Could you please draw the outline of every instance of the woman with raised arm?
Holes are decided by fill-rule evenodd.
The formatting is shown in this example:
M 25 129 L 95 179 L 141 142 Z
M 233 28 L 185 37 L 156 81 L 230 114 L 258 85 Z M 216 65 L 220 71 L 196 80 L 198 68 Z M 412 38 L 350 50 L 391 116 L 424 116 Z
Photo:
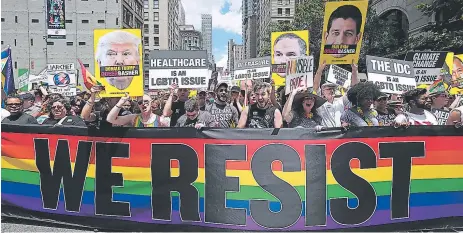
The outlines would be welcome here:
M 318 132 L 323 128 L 321 125 L 321 120 L 316 111 L 316 109 L 323 105 L 327 101 L 322 98 L 308 91 L 306 87 L 299 87 L 293 90 L 284 106 L 283 111 L 283 118 L 288 124 L 289 128 L 315 128 Z

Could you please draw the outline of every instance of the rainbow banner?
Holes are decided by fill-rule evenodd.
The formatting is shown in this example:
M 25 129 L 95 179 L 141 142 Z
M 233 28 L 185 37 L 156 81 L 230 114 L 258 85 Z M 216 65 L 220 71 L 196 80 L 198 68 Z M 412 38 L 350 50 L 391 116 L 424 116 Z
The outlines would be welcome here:
M 182 230 L 189 229 L 259 231 L 281 230 L 290 231 L 315 231 L 346 228 L 361 228 L 367 230 L 375 230 L 398 226 L 406 229 L 423 227 L 429 223 L 441 225 L 463 224 L 463 130 L 445 126 L 411 127 L 406 130 L 382 127 L 351 129 L 345 135 L 340 132 L 317 133 L 305 129 L 257 130 L 207 129 L 200 131 L 193 129 L 140 129 L 116 128 L 110 132 L 98 132 L 82 128 L 2 125 L 2 213 L 19 217 L 33 216 L 37 218 L 109 229 L 132 230 L 136 227 L 144 226 L 151 231 Z

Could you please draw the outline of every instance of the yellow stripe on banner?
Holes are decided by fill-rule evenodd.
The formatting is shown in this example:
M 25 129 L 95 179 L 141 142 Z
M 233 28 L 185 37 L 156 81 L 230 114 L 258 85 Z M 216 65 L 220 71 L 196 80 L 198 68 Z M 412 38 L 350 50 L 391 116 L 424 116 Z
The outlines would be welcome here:
M 432 179 L 455 178 L 463 178 L 463 165 L 421 165 L 417 166 L 412 166 L 411 179 Z M 151 182 L 151 173 L 150 168 L 130 167 L 112 166 L 112 173 L 123 173 L 124 180 L 141 181 Z M 354 173 L 370 182 L 390 181 L 392 178 L 392 167 L 381 167 L 374 169 L 353 169 Z M 2 168 L 32 171 L 38 171 L 34 160 L 24 159 L 18 159 L 2 156 Z M 305 171 L 297 172 L 287 172 L 275 171 L 275 175 L 294 186 L 301 186 L 305 185 Z M 230 177 L 240 177 L 240 185 L 258 186 L 251 172 L 244 170 L 227 170 L 226 175 Z M 204 183 L 205 177 L 204 168 L 199 168 L 198 179 L 194 182 Z M 87 173 L 87 177 L 95 178 L 95 165 L 90 163 Z M 327 172 L 327 184 L 337 184 L 330 170 Z M 172 176 L 179 176 L 179 170 L 177 167 L 172 170 Z M 53 166 L 53 160 L 50 165 Z M 74 162 L 71 167 L 74 168 Z

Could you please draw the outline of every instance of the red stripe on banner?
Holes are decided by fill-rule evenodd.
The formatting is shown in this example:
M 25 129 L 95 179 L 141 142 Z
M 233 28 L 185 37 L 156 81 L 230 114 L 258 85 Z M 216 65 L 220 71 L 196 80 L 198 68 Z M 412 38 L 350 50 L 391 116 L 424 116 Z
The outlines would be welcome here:
M 227 169 L 234 170 L 249 170 L 251 157 L 256 151 L 264 145 L 272 143 L 276 143 L 285 144 L 295 149 L 300 155 L 303 169 L 305 169 L 304 149 L 304 145 L 311 144 L 319 144 L 326 145 L 327 157 L 327 169 L 330 170 L 330 158 L 335 149 L 344 143 L 356 141 L 368 144 L 376 153 L 378 157 L 378 142 L 397 142 L 424 141 L 426 148 L 426 158 L 416 158 L 412 161 L 414 165 L 432 165 L 463 164 L 463 156 L 460 156 L 463 149 L 463 145 L 460 138 L 456 137 L 410 137 L 370 138 L 337 139 L 321 140 L 281 140 L 277 141 L 267 140 L 235 140 L 213 139 L 159 139 L 137 138 L 103 138 L 63 135 L 39 134 L 7 133 L 2 133 L 2 156 L 6 156 L 21 159 L 35 159 L 33 140 L 35 138 L 48 138 L 50 147 L 51 159 L 53 161 L 58 139 L 68 139 L 70 147 L 71 161 L 75 162 L 77 145 L 79 140 L 107 142 L 121 142 L 130 143 L 130 159 L 113 159 L 113 166 L 140 167 L 150 167 L 151 161 L 151 145 L 155 143 L 163 144 L 165 143 L 170 144 L 174 143 L 190 145 L 198 154 L 199 168 L 204 168 L 204 148 L 205 144 L 220 144 L 247 145 L 247 161 L 243 162 L 228 162 Z M 387 167 L 392 165 L 391 159 L 378 159 L 377 167 Z M 281 163 L 275 162 L 273 166 L 273 170 L 281 171 Z M 358 168 L 359 164 L 357 160 L 351 162 L 351 168 Z M 90 163 L 95 164 L 94 151 L 93 150 Z M 172 167 L 178 167 L 177 162 L 173 162 Z

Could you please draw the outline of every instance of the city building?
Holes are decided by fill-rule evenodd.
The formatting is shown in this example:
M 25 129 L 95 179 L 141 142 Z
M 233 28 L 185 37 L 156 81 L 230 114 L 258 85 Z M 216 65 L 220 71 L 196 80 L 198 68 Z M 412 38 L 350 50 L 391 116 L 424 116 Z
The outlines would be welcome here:
M 214 63 L 212 56 L 212 15 L 210 14 L 202 14 L 201 17 L 202 21 L 201 22 L 201 28 L 203 43 L 203 47 L 207 52 L 209 63 L 212 64 Z
M 180 0 L 179 5 L 179 25 L 185 25 L 186 23 L 185 15 L 185 11 L 182 3 L 181 2 Z
M 46 1 L 1 1 L 1 43 L 2 49 L 9 45 L 12 50 L 14 74 L 16 78 L 18 69 L 29 69 L 31 74 L 37 74 L 45 68 L 47 64 L 53 64 L 74 63 L 79 72 L 78 77 L 78 85 L 83 83 L 79 65 L 77 59 L 81 60 L 90 72 L 94 73 L 94 40 L 93 33 L 95 29 L 130 28 L 143 28 L 143 2 L 139 0 L 121 0 L 117 1 L 65 1 L 65 25 L 66 35 L 64 39 L 52 39 L 47 36 L 47 24 L 44 15 Z
M 234 56 L 234 60 L 237 61 L 246 59 L 246 57 L 245 46 L 243 45 L 239 45 L 235 44 L 233 48 Z
M 246 59 L 246 56 L 245 47 L 242 45 L 235 44 L 234 40 L 232 39 L 231 38 L 228 42 L 228 54 L 227 67 L 228 71 L 232 74 L 234 73 L 234 66 L 235 62 L 241 60 Z
M 255 58 L 257 55 L 257 32 L 258 34 L 257 26 L 257 22 L 259 18 L 259 8 L 260 0 L 242 0 L 242 33 L 243 43 L 245 51 L 245 58 Z
M 193 25 L 181 25 L 179 26 L 180 34 L 180 45 L 179 49 L 182 50 L 202 50 L 202 39 L 201 32 L 200 32 L 196 30 L 195 29 Z

